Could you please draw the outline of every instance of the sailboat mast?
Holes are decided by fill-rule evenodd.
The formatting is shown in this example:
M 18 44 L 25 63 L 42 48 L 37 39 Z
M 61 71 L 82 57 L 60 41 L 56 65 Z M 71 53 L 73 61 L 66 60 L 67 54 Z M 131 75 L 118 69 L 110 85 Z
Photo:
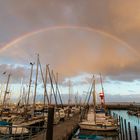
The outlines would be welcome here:
M 104 97 L 103 100 L 104 104 L 103 105 L 105 109 L 105 100 L 104 91 L 102 78 L 101 73 L 100 74 L 100 79 L 101 83 L 102 93 Z
M 56 105 L 57 106 L 58 105 L 57 100 L 57 98 L 54 86 L 53 82 L 56 82 L 52 80 L 56 80 L 53 78 L 54 73 L 52 69 L 51 72 L 51 81 L 52 85 L 51 83 L 52 87 L 52 90 L 53 92 Z
M 8 77 L 7 81 L 6 88 L 4 95 L 3 104 L 3 108 L 6 107 L 5 100 L 6 102 L 6 96 L 9 92 L 8 91 L 8 87 L 10 79 L 11 74 L 9 74 Z
M 44 85 L 44 94 L 45 94 L 45 96 L 47 97 L 47 101 L 49 105 L 49 97 L 48 98 L 47 89 L 46 89 L 46 82 L 47 82 L 47 79 L 46 78 L 47 78 L 47 66 L 46 66 L 46 76 L 44 81 L 44 76 L 43 76 L 42 66 L 41 66 L 40 60 L 39 60 L 39 66 L 40 66 L 41 76 L 42 76 L 43 84 Z M 46 81 L 45 81 L 46 80 Z
M 52 76 L 53 76 L 53 70 L 51 75 L 51 73 L 49 67 L 49 65 L 47 65 L 49 76 L 52 90 L 54 97 L 56 105 L 57 107 L 57 101 L 55 92 L 53 84 Z
M 50 105 L 52 102 L 52 88 L 51 86 L 50 95 Z
M 94 87 L 93 92 L 93 102 L 94 114 L 94 122 L 96 122 L 96 93 L 95 86 L 96 82 L 95 84 L 95 77 L 93 83 L 94 81 L 94 85 L 93 89 Z
M 57 97 L 58 95 L 58 89 L 57 85 L 58 81 L 58 73 L 56 73 L 56 77 L 54 73 L 53 72 L 54 82 L 55 80 L 55 84 L 56 88 L 55 86 L 56 90 L 56 92 L 55 92 L 56 94 L 56 98 L 59 98 Z
M 2 99 L 3 89 L 3 85 L 1 83 L 1 87 L 0 96 L 0 104 L 2 104 Z
M 59 87 L 58 89 L 58 73 L 56 73 L 56 76 L 57 78 L 55 78 L 54 72 L 53 75 L 56 86 L 57 95 L 58 95 L 60 100 L 61 106 L 63 109 L 63 105 L 62 98 L 61 97 Z M 57 79 L 57 80 L 56 81 L 56 79 Z
M 92 80 L 92 84 L 89 91 L 89 95 L 87 99 L 87 106 L 90 101 L 90 97 L 92 96 L 92 92 L 94 85 L 94 76 L 93 74 Z
M 26 91 L 24 85 L 23 88 L 23 104 L 26 105 Z
M 34 64 L 32 63 L 30 63 L 31 67 L 31 71 L 30 76 L 29 86 L 27 98 L 27 108 L 29 104 L 29 102 L 30 92 L 32 80 L 33 67 Z
M 35 115 L 35 108 L 36 96 L 37 84 L 38 76 L 38 72 L 39 58 L 39 53 L 37 56 L 37 63 L 36 72 L 36 76 L 35 85 L 34 92 L 33 105 L 33 112 Z
M 69 79 L 69 95 L 68 104 L 70 107 L 71 99 L 69 98 L 71 98 L 70 94 L 71 96 L 71 81 Z
M 102 91 L 103 93 L 104 91 L 102 79 L 101 72 L 100 74 L 100 78 Z
M 45 102 L 46 92 L 45 87 L 46 89 L 47 79 L 47 74 L 48 76 L 47 71 L 47 65 L 46 67 L 45 79 L 44 84 L 45 88 L 44 89 L 44 108 L 45 106 Z M 47 96 L 48 100 L 47 98 L 48 102 L 49 100 L 48 105 L 50 103 L 48 95 Z

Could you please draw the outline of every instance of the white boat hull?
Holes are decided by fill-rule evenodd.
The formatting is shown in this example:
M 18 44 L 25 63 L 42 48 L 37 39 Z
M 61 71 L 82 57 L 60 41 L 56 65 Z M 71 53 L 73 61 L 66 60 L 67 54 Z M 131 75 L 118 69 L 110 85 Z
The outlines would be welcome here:
M 116 126 L 101 126 L 89 124 L 84 124 L 80 123 L 80 125 L 79 123 L 80 129 L 90 130 L 95 131 L 117 131 L 118 129 L 118 127 Z
M 11 134 L 15 135 L 19 135 L 19 134 L 23 135 L 24 134 L 28 134 L 29 132 L 30 131 L 26 128 L 22 127 L 16 127 L 18 128 L 14 127 L 16 128 L 12 128 Z M 7 127 L 1 127 L 0 129 L 0 133 L 3 134 L 9 134 L 9 128 Z

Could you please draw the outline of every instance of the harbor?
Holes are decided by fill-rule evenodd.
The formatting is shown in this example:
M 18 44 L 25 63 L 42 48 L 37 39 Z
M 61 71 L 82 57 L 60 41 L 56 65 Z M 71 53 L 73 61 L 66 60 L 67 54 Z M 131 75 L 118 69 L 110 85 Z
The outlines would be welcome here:
M 95 76 L 94 73 L 91 77 L 91 81 L 89 84 L 89 89 L 87 90 L 85 98 L 81 99 L 78 95 L 78 92 L 75 96 L 75 100 L 72 102 L 72 85 L 70 79 L 68 82 L 68 97 L 67 104 L 64 104 L 58 81 L 59 77 L 58 73 L 55 74 L 53 69 L 50 68 L 49 64 L 46 64 L 45 71 L 42 70 L 42 66 L 39 54 L 37 54 L 37 64 L 30 62 L 30 68 L 29 85 L 26 93 L 24 87 L 21 91 L 20 95 L 16 104 L 9 104 L 8 101 L 10 98 L 9 93 L 10 95 L 9 87 L 11 78 L 11 74 L 7 74 L 4 72 L 3 74 L 7 76 L 7 81 L 5 87 L 5 89 L 1 103 L 0 122 L 0 139 L 24 140 L 28 139 L 31 140 L 35 140 L 39 139 L 44 140 L 69 140 L 94 139 L 127 140 L 129 137 L 129 140 L 138 140 L 139 136 L 139 118 L 138 120 L 138 124 L 136 124 L 128 117 L 134 115 L 135 117 L 139 117 L 135 112 L 139 112 L 140 108 L 139 104 L 130 103 L 128 104 L 108 104 L 106 103 L 104 87 L 103 78 L 101 73 Z M 37 91 L 39 75 L 42 81 L 43 93 L 43 98 L 42 102 L 37 103 Z M 97 94 L 97 76 L 98 78 L 98 86 L 100 85 L 101 92 Z M 33 70 L 35 73 L 35 80 L 32 84 L 33 74 Z M 31 90 L 33 90 L 33 96 L 31 96 Z M 48 90 L 51 92 L 48 95 Z M 34 87 L 31 86 L 34 84 Z
M 68 97 L 67 104 L 62 103 L 64 102 L 61 94 L 60 89 L 58 82 L 59 78 L 58 73 L 54 74 L 54 70 L 51 70 L 49 65 L 46 65 L 45 74 L 43 74 L 42 65 L 40 61 L 40 57 L 37 53 L 37 59 L 35 71 L 35 77 L 34 90 L 33 97 L 31 97 L 31 90 L 33 75 L 34 64 L 30 62 L 30 77 L 28 89 L 25 94 L 25 90 L 21 91 L 17 104 L 8 104 L 9 92 L 9 86 L 10 82 L 11 74 L 7 74 L 7 80 L 1 106 L 0 123 L 0 139 L 25 140 L 35 140 L 39 139 L 44 140 L 69 140 L 94 139 L 127 140 L 129 137 L 129 140 L 138 140 L 139 134 L 140 129 L 138 125 L 139 123 L 139 118 L 137 124 L 132 121 L 129 116 L 135 115 L 135 117 L 139 117 L 127 110 L 131 108 L 131 112 L 139 111 L 139 105 L 133 104 L 107 104 L 105 100 L 105 94 L 103 80 L 101 73 L 99 75 L 98 87 L 100 84 L 101 91 L 98 95 L 96 91 L 97 90 L 96 79 L 97 75 L 91 75 L 91 81 L 89 84 L 89 89 L 86 96 L 83 100 L 79 100 L 78 94 L 75 95 L 75 99 L 72 103 L 71 87 L 71 81 L 69 81 L 68 91 L 69 91 Z M 43 101 L 39 103 L 36 102 L 37 98 L 37 93 L 38 79 L 40 73 L 43 84 L 44 93 L 43 96 Z M 48 83 L 50 87 L 51 94 L 48 94 Z M 32 98 L 32 104 L 30 103 Z
M 53 125 L 53 129 L 51 133 L 49 131 L 49 137 L 52 132 L 52 139 L 55 140 L 78 140 L 77 136 L 79 137 L 80 135 L 81 139 L 88 139 L 85 137 L 89 137 L 89 139 L 97 139 L 116 140 L 125 140 L 129 139 L 134 140 L 139 138 L 140 136 L 138 132 L 140 131 L 139 122 L 140 124 L 140 118 L 138 118 L 135 116 L 129 116 L 131 115 L 127 114 L 127 110 L 111 110 L 111 113 L 114 118 L 118 117 L 119 120 L 120 118 L 120 128 L 118 133 L 117 134 L 112 132 L 112 130 L 110 134 L 105 134 L 100 132 L 94 131 L 90 132 L 92 131 L 79 130 L 80 126 L 78 125 L 80 121 L 80 115 L 79 113 L 70 118 L 58 123 L 58 124 Z M 25 135 L 23 132 L 25 131 L 23 127 L 19 132 L 19 127 L 17 126 L 12 126 L 12 130 L 14 128 L 15 130 L 12 135 L 10 132 L 11 126 L 7 126 L 7 129 L 3 130 L 6 132 L 7 130 L 7 133 L 6 134 L 2 134 L 0 135 L 1 139 L 23 139 L 36 140 L 38 139 L 47 140 L 47 124 L 42 127 L 43 126 L 39 126 L 25 127 L 25 128 L 29 128 L 33 130 L 35 130 Z M 17 135 L 17 130 L 20 134 L 21 135 Z M 2 127 L 1 125 L 0 129 L 0 131 Z
M 0 140 L 140 140 L 140 0 L 72 0 L 0 0 Z

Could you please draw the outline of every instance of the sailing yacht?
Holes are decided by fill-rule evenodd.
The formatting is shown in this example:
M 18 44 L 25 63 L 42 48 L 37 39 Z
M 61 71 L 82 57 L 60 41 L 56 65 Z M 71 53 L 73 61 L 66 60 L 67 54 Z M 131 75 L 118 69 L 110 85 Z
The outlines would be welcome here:
M 81 120 L 83 121 L 79 123 L 80 129 L 83 130 L 93 131 L 100 132 L 105 132 L 118 131 L 118 125 L 117 121 L 114 120 L 111 116 L 107 116 L 105 112 L 104 105 L 105 107 L 104 103 L 104 99 L 102 97 L 101 100 L 101 105 L 100 109 L 97 109 L 96 106 L 95 88 L 95 78 L 93 82 L 94 86 L 93 95 L 93 108 L 90 108 L 87 115 L 87 119 L 85 120 Z M 102 89 L 102 93 L 104 93 L 103 88 Z M 103 94 L 102 94 L 103 96 L 105 95 Z
M 104 112 L 102 113 L 97 113 L 93 111 L 95 110 L 91 109 L 88 113 L 87 116 L 87 120 L 83 120 L 83 121 L 79 123 L 80 128 L 83 129 L 87 130 L 102 131 L 116 131 L 118 130 L 118 126 L 114 119 L 110 116 L 106 116 Z

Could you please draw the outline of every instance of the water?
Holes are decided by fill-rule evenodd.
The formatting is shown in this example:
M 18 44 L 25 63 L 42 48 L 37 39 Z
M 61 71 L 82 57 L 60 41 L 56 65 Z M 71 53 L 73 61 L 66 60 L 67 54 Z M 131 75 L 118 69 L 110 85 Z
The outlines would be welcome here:
M 111 110 L 111 114 L 113 117 L 113 111 L 116 115 L 117 114 L 124 119 L 126 119 L 127 122 L 131 122 L 130 123 L 132 127 L 137 126 L 137 127 L 139 130 L 140 133 L 140 117 L 129 115 L 128 116 L 127 110 Z
M 123 118 L 123 122 L 125 118 L 126 119 L 127 129 L 127 134 L 128 132 L 128 122 L 130 122 L 131 132 L 132 136 L 132 140 L 135 140 L 135 133 L 134 128 L 136 125 L 138 133 L 138 137 L 140 140 L 140 117 L 132 116 L 127 114 L 127 110 L 111 110 L 111 114 L 113 117 L 113 113 L 114 113 Z M 119 140 L 119 139 L 118 135 L 116 138 L 116 136 L 112 137 L 105 137 L 94 135 L 87 136 L 85 135 L 86 136 L 79 135 L 78 134 L 80 133 L 79 130 L 76 132 L 77 133 L 75 134 L 79 136 L 78 140 L 84 140 L 82 139 L 87 140 Z M 127 139 L 128 140 L 129 140 L 129 135 Z M 75 140 L 74 138 L 73 140 Z
M 71 140 L 119 140 L 118 136 L 110 137 L 100 136 L 95 134 L 89 135 L 81 135 L 80 133 L 80 135 L 73 137 L 73 139 Z
M 114 113 L 123 118 L 123 120 L 126 119 L 127 129 L 128 131 L 128 122 L 130 122 L 130 125 L 132 134 L 132 138 L 135 139 L 135 134 L 134 127 L 136 126 L 137 127 L 138 137 L 140 140 L 140 117 L 129 115 L 127 112 L 127 110 L 111 110 L 111 114 L 113 115 L 113 113 Z
M 93 134 L 91 135 L 80 135 L 82 134 L 78 135 L 72 138 L 74 139 L 71 140 L 119 140 L 117 136 L 111 137 L 106 137 Z M 79 131 L 79 130 L 78 129 L 78 131 Z

